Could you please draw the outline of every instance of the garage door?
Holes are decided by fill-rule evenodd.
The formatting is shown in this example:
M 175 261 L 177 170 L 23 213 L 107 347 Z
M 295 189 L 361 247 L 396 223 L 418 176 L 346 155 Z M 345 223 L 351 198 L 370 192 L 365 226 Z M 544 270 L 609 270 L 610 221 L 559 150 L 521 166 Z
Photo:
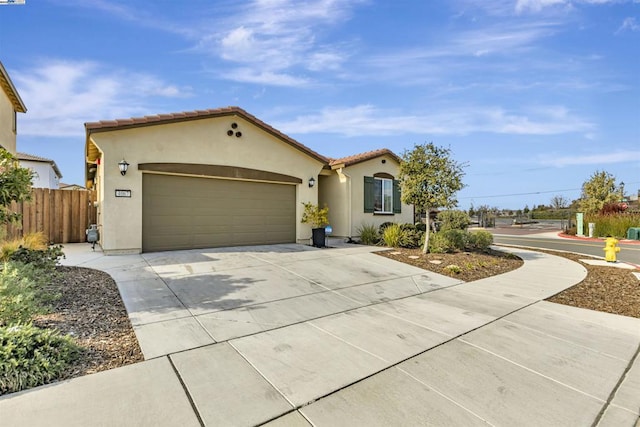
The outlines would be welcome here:
M 295 185 L 216 179 L 199 178 L 153 174 L 143 174 L 143 251 L 147 252 L 151 251 L 230 246 L 286 243 L 295 242 L 295 230 L 296 226 L 295 213 Z

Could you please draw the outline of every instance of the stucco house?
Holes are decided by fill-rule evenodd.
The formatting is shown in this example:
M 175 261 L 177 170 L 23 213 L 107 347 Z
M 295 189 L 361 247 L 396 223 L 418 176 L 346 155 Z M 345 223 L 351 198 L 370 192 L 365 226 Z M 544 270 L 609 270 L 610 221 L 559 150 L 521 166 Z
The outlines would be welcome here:
M 25 153 L 17 152 L 16 155 L 20 163 L 21 167 L 31 169 L 35 174 L 31 185 L 35 188 L 41 188 L 58 189 L 59 187 L 60 179 L 62 175 L 54 160 Z
M 26 113 L 27 109 L 18 92 L 10 78 L 2 63 L 0 62 L 0 97 L 0 146 L 13 154 L 16 154 L 17 118 L 17 112 Z
M 310 225 L 300 223 L 304 201 L 329 206 L 333 236 L 352 237 L 363 223 L 378 224 L 386 221 L 413 222 L 413 207 L 401 204 L 396 178 L 399 170 L 399 158 L 389 150 L 380 150 L 340 159 L 330 159 L 314 151 L 238 107 L 222 108 L 99 122 L 86 123 L 86 166 L 87 188 L 96 188 L 100 245 L 105 253 L 129 253 L 211 247 L 301 242 L 308 243 L 311 235 Z

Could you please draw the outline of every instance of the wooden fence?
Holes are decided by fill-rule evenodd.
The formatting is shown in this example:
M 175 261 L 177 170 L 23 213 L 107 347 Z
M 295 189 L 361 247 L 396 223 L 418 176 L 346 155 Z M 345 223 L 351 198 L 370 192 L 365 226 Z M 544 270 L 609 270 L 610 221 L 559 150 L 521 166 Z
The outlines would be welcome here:
M 33 188 L 31 201 L 26 203 L 13 203 L 10 209 L 22 215 L 22 228 L 11 225 L 7 227 L 7 238 L 17 238 L 33 232 L 42 232 L 48 239 L 50 243 L 77 243 L 86 241 L 85 231 L 89 225 L 96 223 L 97 212 L 94 206 L 95 192 L 87 190 L 58 190 L 38 188 Z

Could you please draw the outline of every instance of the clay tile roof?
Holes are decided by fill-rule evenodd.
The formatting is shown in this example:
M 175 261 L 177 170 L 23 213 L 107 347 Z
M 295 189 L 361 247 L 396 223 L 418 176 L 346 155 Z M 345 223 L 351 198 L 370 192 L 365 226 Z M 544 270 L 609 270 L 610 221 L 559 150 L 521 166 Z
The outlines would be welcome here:
M 324 163 L 328 163 L 328 159 L 255 117 L 239 107 L 233 106 L 223 108 L 191 111 L 148 116 L 135 118 L 100 121 L 84 123 L 88 138 L 91 133 L 118 130 L 156 124 L 162 124 L 216 117 L 236 115 L 245 119 L 288 144 L 314 158 Z
M 56 164 L 54 160 L 49 159 L 42 157 L 29 154 L 25 153 L 17 152 L 15 157 L 19 160 L 41 162 L 50 164 L 60 179 L 62 175 Z
M 354 155 L 336 159 L 329 159 L 329 165 L 333 166 L 334 165 L 344 164 L 346 166 L 352 165 L 358 163 L 380 157 L 384 155 L 388 155 L 395 159 L 396 161 L 400 162 L 401 160 L 398 156 L 389 149 L 384 148 Z
M 13 84 L 7 72 L 0 61 L 0 88 L 2 88 L 11 102 L 15 111 L 26 113 L 27 109 L 19 94 L 17 90 Z

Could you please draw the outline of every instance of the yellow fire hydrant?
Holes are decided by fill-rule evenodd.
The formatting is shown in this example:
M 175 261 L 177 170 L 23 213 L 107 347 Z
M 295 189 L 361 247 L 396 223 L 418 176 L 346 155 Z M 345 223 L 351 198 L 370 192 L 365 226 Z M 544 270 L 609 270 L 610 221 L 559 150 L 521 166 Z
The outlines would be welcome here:
M 605 252 L 605 260 L 608 262 L 616 262 L 616 253 L 620 252 L 620 248 L 616 245 L 620 242 L 618 240 L 612 237 L 610 237 L 605 240 L 605 246 L 603 249 Z

